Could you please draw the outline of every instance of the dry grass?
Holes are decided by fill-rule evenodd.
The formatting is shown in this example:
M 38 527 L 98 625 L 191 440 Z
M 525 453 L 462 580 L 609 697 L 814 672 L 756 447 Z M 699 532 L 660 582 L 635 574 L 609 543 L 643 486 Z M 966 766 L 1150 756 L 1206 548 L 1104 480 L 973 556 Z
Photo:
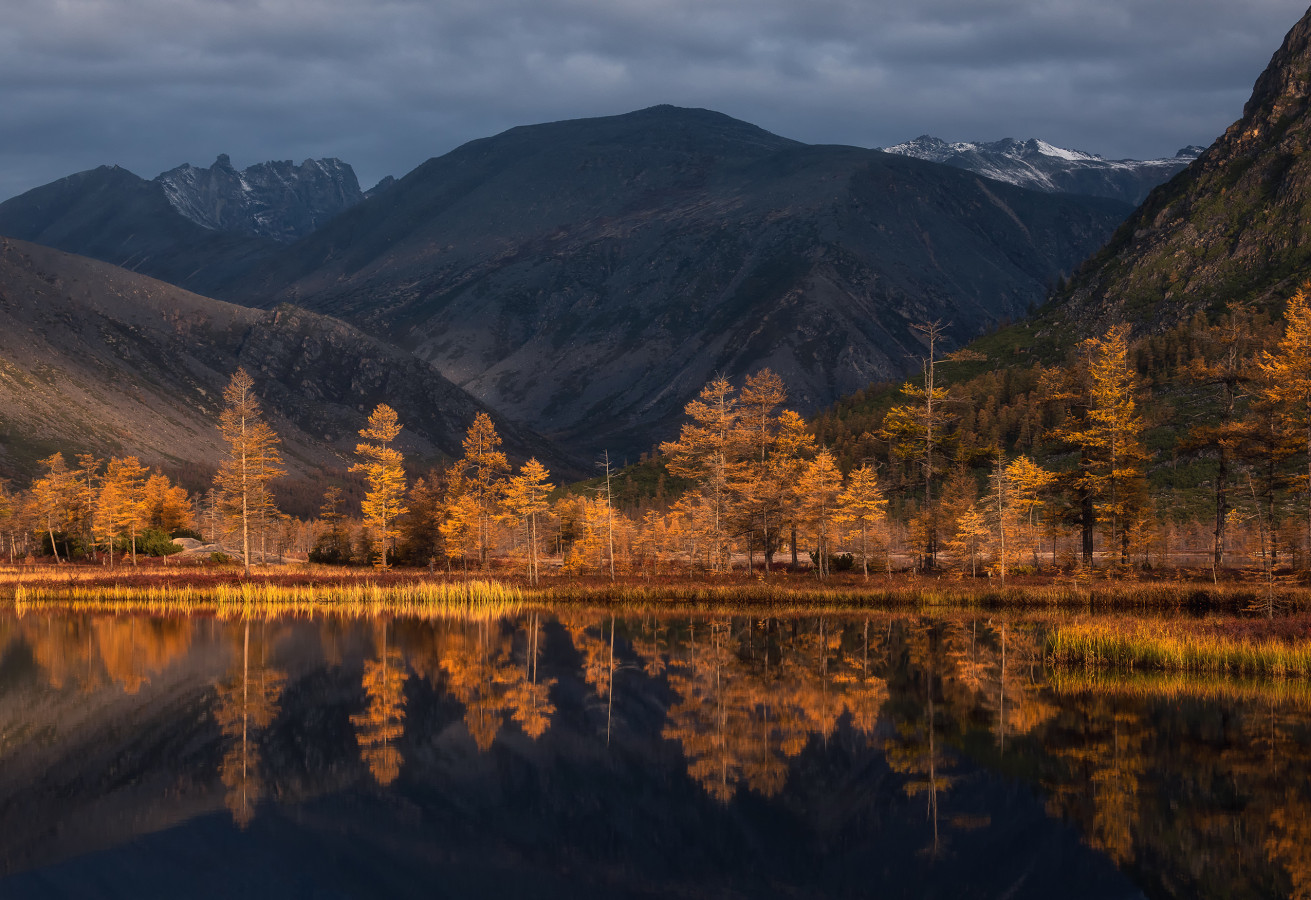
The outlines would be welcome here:
M 1056 664 L 1064 666 L 1104 667 L 1172 672 L 1311 678 L 1311 621 L 1305 614 L 1271 621 L 1256 619 L 1173 619 L 1158 617 L 1123 619 L 1104 618 L 1071 621 L 1053 626 L 1046 639 L 1047 654 Z

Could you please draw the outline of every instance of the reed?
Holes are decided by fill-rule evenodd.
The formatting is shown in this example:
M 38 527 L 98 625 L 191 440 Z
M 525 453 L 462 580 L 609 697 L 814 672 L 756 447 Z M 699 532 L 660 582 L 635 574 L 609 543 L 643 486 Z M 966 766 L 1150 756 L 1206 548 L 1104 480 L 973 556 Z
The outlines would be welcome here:
M 1141 669 L 1171 672 L 1307 678 L 1311 673 L 1311 636 L 1304 627 L 1298 634 L 1262 635 L 1232 623 L 1214 620 L 1195 622 L 1157 618 L 1126 620 L 1103 619 L 1060 623 L 1049 632 L 1045 646 L 1050 659 L 1059 666 L 1111 667 L 1130 670 Z
M 416 582 L 396 584 L 357 583 L 321 585 L 288 585 L 251 581 L 203 586 L 164 584 L 148 586 L 106 586 L 86 587 L 20 586 L 15 590 L 14 605 L 19 615 L 34 611 L 68 610 L 117 614 L 138 613 L 157 615 L 209 614 L 221 618 L 313 617 L 327 615 L 358 617 L 393 615 L 423 618 L 498 618 L 516 615 L 527 606 L 521 591 L 503 583 L 479 580 L 466 582 Z

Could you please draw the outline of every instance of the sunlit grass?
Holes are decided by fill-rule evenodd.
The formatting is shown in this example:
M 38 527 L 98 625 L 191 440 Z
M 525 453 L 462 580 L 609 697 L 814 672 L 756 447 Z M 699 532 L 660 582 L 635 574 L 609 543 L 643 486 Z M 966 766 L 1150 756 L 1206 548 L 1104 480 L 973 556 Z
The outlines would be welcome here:
M 1048 635 L 1046 645 L 1049 658 L 1058 665 L 1150 670 L 1171 672 L 1286 677 L 1311 677 L 1311 634 L 1304 618 L 1291 628 L 1259 631 L 1248 620 L 1176 620 L 1161 618 L 1102 619 L 1073 621 L 1055 625 Z
M 55 587 L 46 585 L 21 585 L 15 590 L 14 607 L 19 614 L 56 609 L 106 613 L 143 613 L 151 615 L 209 614 L 222 618 L 260 618 L 332 615 L 363 617 L 386 615 L 414 617 L 500 618 L 519 614 L 526 606 L 521 590 L 498 582 L 476 580 L 465 582 L 414 582 L 398 584 L 356 583 L 320 585 L 285 585 L 256 581 L 248 581 L 211 585 L 165 584 L 142 586 Z

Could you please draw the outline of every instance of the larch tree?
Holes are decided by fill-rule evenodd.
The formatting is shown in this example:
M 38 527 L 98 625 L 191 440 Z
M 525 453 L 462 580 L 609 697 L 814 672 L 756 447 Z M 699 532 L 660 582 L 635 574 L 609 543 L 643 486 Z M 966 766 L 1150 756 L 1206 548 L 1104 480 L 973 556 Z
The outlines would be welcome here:
M 243 565 L 248 576 L 250 569 L 250 525 L 262 516 L 270 502 L 269 483 L 284 473 L 278 448 L 279 438 L 262 417 L 253 381 L 243 368 L 238 368 L 224 391 L 225 407 L 220 416 L 219 431 L 228 445 L 228 451 L 219 468 L 215 481 L 224 509 L 239 525 L 242 537 Z
M 506 486 L 504 502 L 507 509 L 522 522 L 528 551 L 527 570 L 529 582 L 534 585 L 538 583 L 538 562 L 537 555 L 539 543 L 537 517 L 549 509 L 548 496 L 551 490 L 549 471 L 533 457 L 521 467 L 519 474 L 509 479 Z
M 46 470 L 46 474 L 35 480 L 31 488 L 31 499 L 36 515 L 43 524 L 50 543 L 51 549 L 57 563 L 64 561 L 60 556 L 55 536 L 56 529 L 63 532 L 69 520 L 76 485 L 74 473 L 69 470 L 61 452 L 40 461 L 40 465 Z
M 511 469 L 506 455 L 500 450 L 501 441 L 490 416 L 483 411 L 476 415 L 463 441 L 464 456 L 460 466 L 462 476 L 460 487 L 476 509 L 477 519 L 476 539 L 481 568 L 486 569 L 493 540 L 493 529 L 505 477 Z
M 838 498 L 838 510 L 835 520 L 840 523 L 854 523 L 860 529 L 862 569 L 865 580 L 869 578 L 868 564 L 870 531 L 879 529 L 883 524 L 887 502 L 879 486 L 875 470 L 864 463 L 860 468 L 852 471 L 845 487 Z M 890 573 L 890 554 L 887 558 Z
M 1010 490 L 1010 500 L 1022 524 L 1021 529 L 1032 552 L 1033 565 L 1037 567 L 1039 550 L 1038 515 L 1044 505 L 1044 494 L 1056 478 L 1053 473 L 1038 465 L 1030 457 L 1021 455 L 1006 466 L 1005 474 Z
M 1306 507 L 1308 544 L 1311 548 L 1311 297 L 1311 281 L 1297 289 L 1289 301 L 1285 313 L 1286 327 L 1275 353 L 1263 352 L 1259 359 L 1259 394 L 1277 410 L 1278 420 L 1287 436 L 1288 447 L 1297 446 L 1301 454 L 1305 454 L 1305 470 L 1291 479 L 1292 489 L 1302 494 Z
M 1080 451 L 1080 461 L 1072 482 L 1080 499 L 1084 563 L 1092 564 L 1092 531 L 1095 520 L 1109 525 L 1108 546 L 1120 545 L 1122 562 L 1128 562 L 1130 539 L 1125 523 L 1135 520 L 1145 497 L 1144 461 L 1148 458 L 1140 437 L 1145 424 L 1138 410 L 1138 380 L 1129 362 L 1128 325 L 1113 326 L 1102 339 L 1090 339 L 1082 343 L 1080 352 L 1087 362 L 1073 376 L 1072 389 L 1060 396 L 1072 400 L 1083 412 L 1055 431 L 1055 436 Z
M 115 537 L 124 538 L 130 548 L 132 564 L 136 566 L 136 537 L 146 524 L 145 492 L 147 469 L 134 457 L 111 459 L 102 481 L 96 509 L 97 530 L 106 537 L 112 564 L 113 542 Z
M 672 475 L 694 479 L 697 484 L 708 546 L 710 569 L 716 572 L 728 571 L 730 557 L 727 539 L 732 485 L 739 476 L 742 446 L 742 433 L 739 427 L 740 410 L 733 389 L 725 377 L 718 376 L 703 388 L 697 399 L 687 404 L 684 411 L 692 421 L 683 423 L 678 440 L 661 444 L 661 451 L 668 459 L 667 468 Z
M 938 345 L 945 337 L 946 325 L 940 321 L 912 325 L 913 329 L 921 334 L 926 344 L 927 355 L 921 358 L 922 379 L 919 383 L 907 382 L 901 389 L 908 402 L 894 407 L 885 416 L 880 435 L 888 441 L 894 455 L 913 462 L 918 468 L 923 489 L 923 551 L 926 568 L 933 568 L 936 564 L 940 527 L 935 490 L 936 477 L 941 468 L 942 448 L 947 419 L 946 409 L 949 398 L 946 388 L 940 386 L 937 379 Z
M 397 518 L 408 511 L 403 504 L 406 488 L 402 453 L 391 445 L 402 429 L 398 421 L 396 412 L 387 404 L 379 404 L 370 416 L 368 423 L 359 433 L 364 440 L 356 446 L 356 452 L 363 460 L 352 467 L 351 471 L 363 473 L 368 488 L 362 503 L 362 512 L 365 523 L 373 531 L 376 555 L 376 567 L 388 568 L 387 553 L 388 547 L 398 535 Z
M 831 452 L 825 447 L 806 467 L 803 482 L 805 491 L 804 500 L 804 517 L 812 532 L 816 545 L 816 575 L 822 579 L 830 574 L 829 559 L 831 555 L 831 529 L 839 510 L 839 499 L 843 490 L 843 480 L 842 475 Z

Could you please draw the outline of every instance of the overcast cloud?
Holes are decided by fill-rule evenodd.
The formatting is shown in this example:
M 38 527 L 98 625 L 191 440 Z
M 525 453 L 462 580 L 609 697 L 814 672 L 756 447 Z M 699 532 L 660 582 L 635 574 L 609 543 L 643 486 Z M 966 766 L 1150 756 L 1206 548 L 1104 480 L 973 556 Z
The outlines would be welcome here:
M 264 160 L 335 156 L 353 164 L 364 187 L 459 145 L 518 124 L 619 113 L 659 103 L 712 108 L 801 141 L 884 146 L 927 133 L 950 140 L 1036 137 L 1110 157 L 1168 156 L 1187 143 L 1207 144 L 1237 118 L 1257 76 L 1306 7 L 1293 0 L 583 0 L 5 0 L 0 41 L 0 199 L 77 171 L 113 162 L 148 178 L 183 162 L 207 166 L 223 151 L 240 167 Z

